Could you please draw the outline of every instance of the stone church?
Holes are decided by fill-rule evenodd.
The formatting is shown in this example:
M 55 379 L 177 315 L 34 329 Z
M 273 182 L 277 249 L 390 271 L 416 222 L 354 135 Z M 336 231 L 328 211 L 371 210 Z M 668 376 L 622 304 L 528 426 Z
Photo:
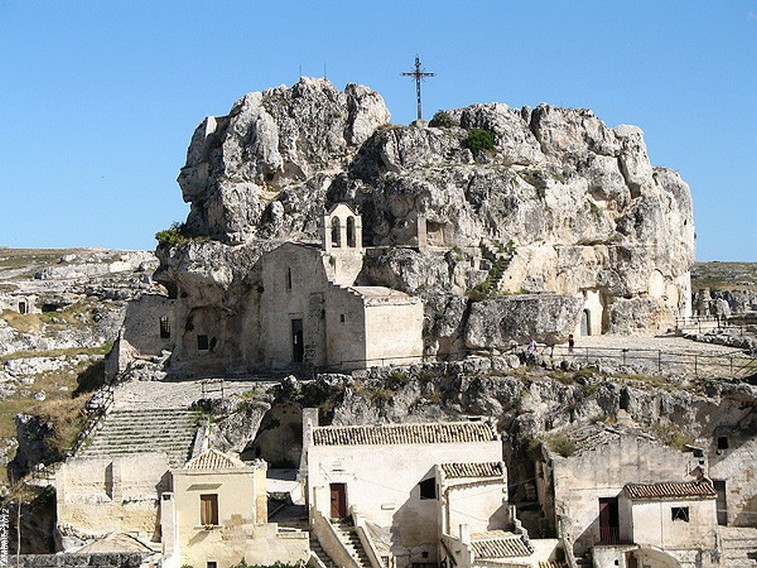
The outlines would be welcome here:
M 171 352 L 170 370 L 186 376 L 220 373 L 241 373 L 258 369 L 306 368 L 347 370 L 378 365 L 415 363 L 421 360 L 423 353 L 423 303 L 421 299 L 384 286 L 363 286 L 355 284 L 363 265 L 362 219 L 348 204 L 338 203 L 321 217 L 321 243 L 284 242 L 262 254 L 249 270 L 241 300 L 222 313 L 216 308 L 203 308 L 201 298 L 188 298 L 179 290 L 169 297 L 145 296 L 130 305 L 123 331 L 114 352 L 114 373 L 122 371 L 130 360 Z

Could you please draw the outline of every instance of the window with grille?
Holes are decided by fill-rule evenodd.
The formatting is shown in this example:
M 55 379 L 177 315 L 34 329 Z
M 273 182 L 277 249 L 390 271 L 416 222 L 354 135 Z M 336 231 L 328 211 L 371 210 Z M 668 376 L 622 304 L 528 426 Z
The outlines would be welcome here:
M 169 320 L 167 316 L 160 317 L 160 337 L 164 339 L 171 337 L 171 328 Z

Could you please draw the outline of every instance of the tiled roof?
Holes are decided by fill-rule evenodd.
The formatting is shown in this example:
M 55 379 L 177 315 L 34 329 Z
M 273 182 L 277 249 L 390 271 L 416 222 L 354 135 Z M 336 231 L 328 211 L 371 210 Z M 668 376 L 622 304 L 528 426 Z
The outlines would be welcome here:
M 246 464 L 237 458 L 233 457 L 211 448 L 203 452 L 190 460 L 185 464 L 184 469 L 207 470 L 232 469 L 247 468 Z
M 491 559 L 521 557 L 530 556 L 532 552 L 526 544 L 520 535 L 498 530 L 481 533 L 477 533 L 471 534 L 471 543 L 476 559 Z
M 703 480 L 694 482 L 672 482 L 648 484 L 636 484 L 630 483 L 625 486 L 626 491 L 631 499 L 675 499 L 693 497 L 715 497 L 716 493 L 712 485 L 708 482 Z
M 567 568 L 566 564 L 562 562 L 551 560 L 546 561 L 539 561 L 538 568 Z
M 502 464 L 498 462 L 487 462 L 483 463 L 449 463 L 441 464 L 441 468 L 447 478 L 480 478 L 501 477 L 503 473 Z
M 317 427 L 313 429 L 313 439 L 315 445 L 373 445 L 478 442 L 496 440 L 496 433 L 491 425 L 486 422 L 450 422 L 442 423 L 403 424 Z

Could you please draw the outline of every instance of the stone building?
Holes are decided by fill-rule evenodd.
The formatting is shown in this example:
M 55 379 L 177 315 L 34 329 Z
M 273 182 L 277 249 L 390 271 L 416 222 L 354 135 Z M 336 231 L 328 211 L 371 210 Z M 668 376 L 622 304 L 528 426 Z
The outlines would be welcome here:
M 308 532 L 296 531 L 280 532 L 277 524 L 268 522 L 266 483 L 267 464 L 261 461 L 248 465 L 236 458 L 213 449 L 207 449 L 179 468 L 171 471 L 172 491 L 161 494 L 161 524 L 164 564 L 167 568 L 184 566 L 227 568 L 244 560 L 250 564 L 270 565 L 279 562 L 293 564 L 308 557 Z
M 757 438 L 752 430 L 733 425 L 725 425 L 714 430 L 714 434 L 704 446 L 707 450 L 708 476 L 712 479 L 717 495 L 718 522 L 721 526 L 754 527 L 757 523 L 757 487 L 754 481 L 757 477 Z
M 300 476 L 305 485 L 312 530 L 326 554 L 337 564 L 352 568 L 360 565 L 356 556 L 364 555 L 372 567 L 413 568 L 456 565 L 467 568 L 489 560 L 500 566 L 535 566 L 556 556 L 557 539 L 531 542 L 508 506 L 506 472 L 502 459 L 502 443 L 493 423 L 486 421 L 346 426 L 318 426 L 316 411 L 307 409 L 304 416 L 304 448 Z M 344 547 L 352 524 L 358 536 L 353 548 Z
M 716 492 L 710 480 L 704 477 L 708 467 L 703 453 L 694 448 L 686 453 L 664 445 L 648 434 L 595 425 L 572 428 L 561 435 L 575 450 L 559 452 L 543 446 L 543 460 L 537 463 L 537 490 L 546 515 L 546 525 L 563 538 L 576 557 L 591 557 L 595 566 L 646 566 L 662 568 L 682 566 L 715 566 L 718 552 L 716 506 Z
M 387 287 L 357 284 L 364 257 L 361 217 L 345 204 L 339 203 L 321 217 L 321 243 L 284 242 L 264 252 L 248 266 L 244 286 L 227 309 L 220 310 L 202 296 L 213 294 L 210 286 L 191 294 L 176 288 L 175 299 L 144 299 L 141 306 L 133 309 L 116 351 L 119 355 L 119 368 L 125 368 L 130 358 L 148 355 L 157 356 L 164 348 L 172 349 L 171 372 L 190 375 L 237 373 L 263 368 L 297 367 L 350 369 L 378 365 L 415 363 L 423 356 L 423 303 L 421 299 Z

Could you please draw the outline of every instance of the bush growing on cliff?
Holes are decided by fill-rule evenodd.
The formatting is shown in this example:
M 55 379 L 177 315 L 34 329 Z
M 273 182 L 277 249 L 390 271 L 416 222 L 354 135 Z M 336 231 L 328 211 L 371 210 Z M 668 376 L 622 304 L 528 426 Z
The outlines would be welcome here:
M 494 136 L 492 132 L 488 130 L 473 128 L 468 131 L 466 142 L 467 147 L 473 152 L 494 150 L 495 145 Z
M 159 231 L 154 235 L 160 246 L 166 246 L 170 247 L 178 243 L 188 240 L 189 236 L 185 223 L 174 222 L 168 229 Z
M 435 127 L 448 128 L 452 127 L 456 125 L 454 120 L 448 112 L 443 110 L 438 110 L 434 115 L 429 124 L 430 126 Z

